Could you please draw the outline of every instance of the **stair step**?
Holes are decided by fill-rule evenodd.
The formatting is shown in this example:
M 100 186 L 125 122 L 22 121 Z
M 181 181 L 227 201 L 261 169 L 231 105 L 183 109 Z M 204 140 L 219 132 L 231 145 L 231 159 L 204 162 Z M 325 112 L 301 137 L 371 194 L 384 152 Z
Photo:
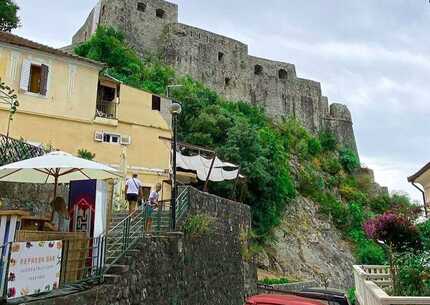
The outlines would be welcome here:
M 120 281 L 121 277 L 120 275 L 114 274 L 105 274 L 104 277 L 104 283 L 110 285 L 114 285 L 118 283 Z
M 119 275 L 120 275 L 129 271 L 129 266 L 127 265 L 113 265 L 109 267 L 108 274 Z

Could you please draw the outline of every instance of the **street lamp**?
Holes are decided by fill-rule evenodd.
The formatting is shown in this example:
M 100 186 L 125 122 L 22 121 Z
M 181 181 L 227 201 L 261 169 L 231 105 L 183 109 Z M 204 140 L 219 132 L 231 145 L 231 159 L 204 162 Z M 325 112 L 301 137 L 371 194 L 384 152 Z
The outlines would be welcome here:
M 174 102 L 170 105 L 169 109 L 172 116 L 172 127 L 173 131 L 172 142 L 172 178 L 171 201 L 171 206 L 172 210 L 171 214 L 172 220 L 172 230 L 175 230 L 176 226 L 176 198 L 177 194 L 176 171 L 176 157 L 177 135 L 177 116 L 181 113 L 182 109 L 181 104 Z

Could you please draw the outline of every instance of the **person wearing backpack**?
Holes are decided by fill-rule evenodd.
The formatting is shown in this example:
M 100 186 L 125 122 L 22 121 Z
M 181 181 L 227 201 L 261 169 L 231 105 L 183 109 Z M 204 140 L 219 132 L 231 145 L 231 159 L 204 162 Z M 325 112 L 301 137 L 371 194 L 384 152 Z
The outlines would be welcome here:
M 142 192 L 143 194 L 142 186 L 142 182 L 138 179 L 138 175 L 137 174 L 133 174 L 132 178 L 131 178 L 126 181 L 125 188 L 126 200 L 128 201 L 129 207 L 129 214 L 131 214 L 136 210 L 138 201 L 142 200 Z

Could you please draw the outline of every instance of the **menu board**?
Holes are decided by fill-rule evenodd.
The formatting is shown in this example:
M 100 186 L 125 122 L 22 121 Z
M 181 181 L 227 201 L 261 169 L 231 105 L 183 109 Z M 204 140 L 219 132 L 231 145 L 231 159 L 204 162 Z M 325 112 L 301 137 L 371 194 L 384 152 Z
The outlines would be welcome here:
M 12 243 L 10 250 L 11 251 L 7 276 L 7 295 L 8 299 L 18 298 L 23 296 L 37 294 L 50 291 L 58 287 L 60 280 L 61 262 L 63 243 L 60 239 L 55 241 L 44 241 L 16 242 Z

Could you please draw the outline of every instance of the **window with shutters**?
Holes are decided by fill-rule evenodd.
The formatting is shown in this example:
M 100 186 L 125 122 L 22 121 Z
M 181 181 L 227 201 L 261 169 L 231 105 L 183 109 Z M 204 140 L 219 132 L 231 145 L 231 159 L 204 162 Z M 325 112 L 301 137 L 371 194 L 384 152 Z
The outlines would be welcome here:
M 20 86 L 21 89 L 28 92 L 38 94 L 43 96 L 47 96 L 48 81 L 49 67 L 46 65 L 33 63 L 27 60 L 23 62 L 22 68 Z
M 161 109 L 161 98 L 159 96 L 153 95 L 152 98 L 152 110 L 155 110 L 160 111 Z

